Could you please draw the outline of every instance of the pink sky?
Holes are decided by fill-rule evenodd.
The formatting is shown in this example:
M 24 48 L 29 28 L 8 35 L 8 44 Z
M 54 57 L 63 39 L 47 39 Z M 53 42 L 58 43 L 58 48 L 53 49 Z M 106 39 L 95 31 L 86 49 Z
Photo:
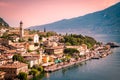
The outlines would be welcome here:
M 104 9 L 118 2 L 120 2 L 120 0 L 0 0 L 0 17 L 2 17 L 9 25 L 13 27 L 17 27 L 19 26 L 19 22 L 22 20 L 24 24 L 24 28 L 31 26 L 37 25 L 41 25 L 44 24 L 49 23 L 63 19 L 67 19 L 80 16 L 97 11 Z

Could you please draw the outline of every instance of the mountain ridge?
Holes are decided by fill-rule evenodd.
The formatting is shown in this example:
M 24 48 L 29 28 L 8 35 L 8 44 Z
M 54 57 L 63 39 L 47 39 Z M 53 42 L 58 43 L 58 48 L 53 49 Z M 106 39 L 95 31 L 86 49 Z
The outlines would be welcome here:
M 9 25 L 4 19 L 0 17 L 0 25 L 1 29 L 3 27 L 9 27 Z
M 120 2 L 118 2 L 118 3 L 107 8 L 103 10 L 99 11 L 84 15 L 85 16 L 81 16 L 69 19 L 65 19 L 51 23 L 44 25 L 37 26 L 31 27 L 28 29 L 43 30 L 45 27 L 48 30 L 52 30 L 62 32 L 71 32 L 72 30 L 73 34 L 75 32 L 86 33 L 86 31 L 91 33 L 92 32 L 97 31 L 95 32 L 102 33 L 100 32 L 106 33 L 106 30 L 108 30 L 107 34 L 108 32 L 108 34 L 112 32 L 111 30 L 115 29 L 114 30 L 113 32 L 117 33 L 116 32 L 117 29 L 117 32 L 120 32 L 120 14 L 119 16 L 120 12 Z

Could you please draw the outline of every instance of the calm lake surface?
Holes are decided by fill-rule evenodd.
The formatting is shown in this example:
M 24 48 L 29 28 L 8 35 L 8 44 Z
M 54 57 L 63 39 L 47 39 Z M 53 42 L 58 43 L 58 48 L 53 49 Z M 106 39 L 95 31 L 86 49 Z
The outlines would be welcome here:
M 67 68 L 63 69 L 50 73 L 45 74 L 45 76 L 41 79 L 37 79 L 40 80 L 120 80 L 120 48 L 116 48 L 111 50 L 114 52 L 110 55 L 104 58 L 97 60 L 91 60 L 75 65 L 72 66 Z M 97 39 L 95 40 L 101 41 L 105 43 L 105 42 L 109 42 L 110 41 L 120 43 L 120 36 L 118 35 L 112 35 L 108 36 L 104 35 L 95 35 L 93 36 Z

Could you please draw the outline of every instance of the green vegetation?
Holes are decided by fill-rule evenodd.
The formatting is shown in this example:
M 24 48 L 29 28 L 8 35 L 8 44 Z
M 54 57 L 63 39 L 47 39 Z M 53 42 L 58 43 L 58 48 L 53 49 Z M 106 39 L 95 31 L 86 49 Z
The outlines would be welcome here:
M 29 80 L 42 80 L 42 78 L 48 73 L 43 73 L 41 74 L 40 74 L 35 77 L 34 77 L 31 79 Z
M 39 43 L 34 43 L 34 46 L 39 46 Z
M 18 61 L 26 63 L 24 59 L 21 55 L 15 54 L 12 58 L 13 61 Z
M 46 35 L 47 37 L 52 36 L 58 35 L 56 34 L 58 33 L 51 31 L 49 32 L 47 32 Z
M 34 34 L 38 32 L 37 30 L 29 30 L 29 34 Z
M 6 32 L 4 33 L 3 34 L 0 38 L 8 39 L 8 33 Z
M 72 55 L 66 55 L 65 57 L 65 61 L 70 62 L 71 56 Z
M 37 69 L 39 66 L 40 65 L 33 65 L 32 69 Z
M 74 34 L 68 34 L 70 35 L 66 34 L 66 35 L 62 37 L 64 38 L 60 40 L 60 42 L 65 43 L 67 45 L 80 45 L 85 44 L 89 47 L 87 48 L 91 48 L 97 43 L 95 39 L 91 37 L 87 36 L 78 35 Z
M 27 73 L 23 72 L 20 72 L 17 77 L 19 78 L 17 79 L 23 80 L 27 80 Z
M 39 73 L 37 69 L 30 69 L 32 70 L 28 73 L 31 75 L 33 75 L 34 78 L 37 74 L 38 76 L 38 72 Z
M 39 34 L 39 38 L 41 41 L 42 37 L 48 37 L 57 35 L 57 33 L 52 31 L 48 31 L 50 32 L 44 32 L 46 33 Z
M 33 41 L 33 39 L 29 37 L 28 40 L 29 41 Z
M 46 37 L 46 34 L 39 34 L 39 40 L 42 40 L 42 37 Z
M 25 42 L 25 40 L 23 39 L 19 39 L 19 42 Z
M 16 34 L 8 34 L 8 32 L 4 32 L 6 33 L 2 33 L 4 34 L 0 37 L 6 39 L 13 41 L 13 37 L 15 36 L 19 36 Z
M 34 69 L 35 69 L 41 72 L 44 72 L 44 68 L 43 67 L 38 65 L 35 65 L 31 68 Z
M 44 68 L 41 66 L 40 65 L 37 69 L 38 71 L 43 72 L 44 72 Z
M 38 65 L 34 65 L 29 73 L 29 74 L 34 76 L 33 77 L 31 80 L 36 80 L 37 78 L 41 79 L 44 75 L 45 73 L 44 72 L 44 68 L 42 66 Z
M 72 54 L 79 53 L 79 52 L 77 49 L 73 48 L 66 48 L 65 50 L 64 48 L 64 53 L 67 54 L 71 55 L 72 56 L 74 55 Z
M 33 52 L 33 51 L 28 49 L 27 52 Z
M 40 54 L 40 51 L 38 50 L 36 50 L 37 54 Z

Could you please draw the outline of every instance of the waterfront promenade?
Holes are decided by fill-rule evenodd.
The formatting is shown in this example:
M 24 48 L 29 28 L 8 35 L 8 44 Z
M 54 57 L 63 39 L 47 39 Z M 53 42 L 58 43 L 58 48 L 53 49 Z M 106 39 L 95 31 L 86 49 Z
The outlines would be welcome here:
M 60 64 L 56 64 L 45 68 L 43 69 L 47 72 L 51 72 L 64 68 L 74 65 L 80 63 L 84 61 L 86 61 L 92 58 L 90 57 L 85 59 L 84 59 L 72 62 L 64 63 L 63 62 Z
M 100 55 L 96 58 L 96 55 L 92 53 L 89 54 L 92 54 L 83 58 L 78 58 L 77 60 L 68 62 L 63 62 L 56 64 L 54 64 L 50 66 L 45 67 L 44 70 L 47 72 L 51 72 L 64 68 L 74 65 L 75 65 L 82 62 L 92 59 L 97 59 L 105 57 L 111 53 L 111 52 L 112 51 L 109 50 L 105 51 Z

